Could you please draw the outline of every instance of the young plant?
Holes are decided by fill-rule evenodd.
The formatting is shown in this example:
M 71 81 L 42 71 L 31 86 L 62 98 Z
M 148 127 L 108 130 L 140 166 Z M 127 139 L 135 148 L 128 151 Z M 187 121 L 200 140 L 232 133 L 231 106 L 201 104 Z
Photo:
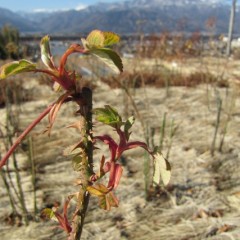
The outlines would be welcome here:
M 111 32 L 103 32 L 98 30 L 94 30 L 88 35 L 86 39 L 82 39 L 82 44 L 72 44 L 61 57 L 59 67 L 54 63 L 50 49 L 49 36 L 43 37 L 40 44 L 41 50 L 41 58 L 46 68 L 40 69 L 34 64 L 26 60 L 22 60 L 6 64 L 0 69 L 0 79 L 23 72 L 39 72 L 47 74 L 52 78 L 54 90 L 63 90 L 63 94 L 53 103 L 48 106 L 25 130 L 18 138 L 0 162 L 0 168 L 4 166 L 10 156 L 25 137 L 47 114 L 49 118 L 49 124 L 45 131 L 50 135 L 54 123 L 58 112 L 63 104 L 69 102 L 75 102 L 80 109 L 76 112 L 80 115 L 77 121 L 69 126 L 77 129 L 81 137 L 79 142 L 75 143 L 64 152 L 71 155 L 73 170 L 79 172 L 79 177 L 77 181 L 79 188 L 77 192 L 68 196 L 63 208 L 63 212 L 59 213 L 58 209 L 46 209 L 43 211 L 45 215 L 58 221 L 60 226 L 68 235 L 68 240 L 76 240 L 81 238 L 82 230 L 90 196 L 91 195 L 98 197 L 100 207 L 107 210 L 118 206 L 119 202 L 114 193 L 119 184 L 122 175 L 123 169 L 119 162 L 122 155 L 125 151 L 138 147 L 145 149 L 152 157 L 154 164 L 153 182 L 158 185 L 161 177 L 164 184 L 168 183 L 170 179 L 170 165 L 157 150 L 157 148 L 153 151 L 149 149 L 146 143 L 139 141 L 130 141 L 131 129 L 134 123 L 134 118 L 131 117 L 124 121 L 116 109 L 108 105 L 101 108 L 92 109 L 92 91 L 88 88 L 79 88 L 77 83 L 81 80 L 81 76 L 74 71 L 67 70 L 65 66 L 69 56 L 74 53 L 94 55 L 104 62 L 116 72 L 122 72 L 123 68 L 122 62 L 118 54 L 108 47 L 118 42 L 120 37 L 116 34 Z M 105 155 L 101 156 L 99 169 L 96 173 L 93 168 L 93 151 L 99 141 L 109 146 L 110 159 L 106 159 Z M 95 136 L 92 127 L 92 113 L 96 115 L 96 120 L 111 127 L 118 135 L 118 141 L 109 135 L 105 134 Z M 76 209 L 71 218 L 68 215 L 68 206 L 74 197 L 76 201 Z M 107 184 L 103 184 L 103 176 L 108 176 L 108 180 Z

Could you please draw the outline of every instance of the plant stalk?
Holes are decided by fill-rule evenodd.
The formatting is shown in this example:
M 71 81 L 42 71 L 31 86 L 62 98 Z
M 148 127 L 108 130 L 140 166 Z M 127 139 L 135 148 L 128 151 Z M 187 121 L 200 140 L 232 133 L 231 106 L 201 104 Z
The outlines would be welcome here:
M 85 119 L 84 124 L 82 131 L 82 137 L 85 143 L 84 145 L 82 157 L 82 167 L 80 171 L 81 187 L 78 196 L 78 202 L 77 211 L 76 215 L 74 219 L 74 231 L 73 229 L 74 236 L 73 240 L 80 240 L 82 234 L 84 222 L 88 206 L 90 195 L 86 189 L 89 184 L 89 180 L 93 172 L 93 154 L 92 131 L 92 91 L 88 88 L 82 88 L 83 105 L 80 105 L 80 110 L 81 118 Z
M 218 131 L 220 123 L 221 114 L 222 108 L 222 100 L 218 95 L 217 102 L 217 115 L 216 124 L 215 128 L 214 135 L 211 147 L 211 156 L 214 156 L 216 141 Z
M 167 113 L 165 111 L 163 118 L 161 127 L 160 131 L 159 146 L 159 150 L 162 151 L 164 138 L 165 138 L 165 134 L 166 120 Z
M 34 211 L 34 215 L 35 217 L 37 213 L 37 209 L 36 192 L 36 172 L 35 168 L 34 153 L 33 138 L 31 137 L 30 136 L 28 140 L 29 152 L 29 160 L 31 168 L 31 175 L 33 191 L 33 203 Z
M 1 169 L 0 172 L 0 174 L 2 178 L 5 188 L 6 188 L 10 203 L 13 213 L 17 213 L 17 212 L 14 202 L 14 198 L 11 192 L 10 187 L 8 183 L 7 178 L 3 169 Z
M 13 166 L 15 174 L 17 185 L 19 197 L 19 199 L 22 211 L 24 221 L 27 226 L 29 224 L 28 217 L 28 213 L 25 202 L 25 199 L 21 182 L 21 177 L 19 171 L 19 169 L 17 163 L 16 155 L 17 154 L 13 153 Z M 16 129 L 18 129 L 18 118 L 13 120 L 15 120 L 16 121 L 12 121 L 13 117 L 12 107 L 11 109 L 9 102 L 7 100 L 6 110 L 7 118 L 6 116 L 7 134 L 8 138 L 7 139 L 9 144 L 13 146 L 12 135 L 16 133 Z M 7 96 L 9 96 L 9 88 L 7 88 L 6 93 Z M 10 131 L 10 126 L 14 127 L 13 128 L 13 132 Z

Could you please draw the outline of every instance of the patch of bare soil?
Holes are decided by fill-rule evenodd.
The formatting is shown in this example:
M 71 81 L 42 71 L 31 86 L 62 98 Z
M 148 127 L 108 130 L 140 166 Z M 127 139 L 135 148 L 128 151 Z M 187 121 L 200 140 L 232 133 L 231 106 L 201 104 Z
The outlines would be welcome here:
M 165 137 L 163 143 L 163 153 L 165 157 L 171 144 L 169 159 L 172 166 L 172 178 L 168 187 L 153 188 L 148 191 L 148 201 L 146 200 L 145 181 L 144 171 L 146 168 L 144 155 L 141 149 L 128 151 L 123 160 L 124 168 L 123 177 L 116 193 L 120 200 L 120 207 L 107 212 L 98 208 L 96 199 L 92 197 L 90 204 L 82 239 L 89 240 L 95 239 L 122 240 L 126 239 L 149 240 L 202 240 L 206 239 L 217 240 L 240 239 L 240 179 L 239 175 L 240 165 L 240 127 L 240 104 L 239 89 L 237 85 L 231 84 L 229 88 L 219 88 L 212 85 L 199 85 L 195 88 L 179 87 L 170 87 L 167 92 L 165 88 L 148 88 L 131 90 L 135 102 L 143 121 L 148 125 L 149 129 L 156 129 L 152 141 L 157 145 L 159 141 L 159 132 L 164 113 L 167 113 L 167 119 Z M 67 195 L 78 190 L 72 184 L 77 175 L 72 170 L 70 161 L 62 156 L 62 149 L 78 140 L 78 136 L 74 130 L 66 130 L 65 126 L 73 122 L 75 109 L 73 105 L 65 105 L 58 115 L 57 121 L 50 138 L 45 135 L 39 134 L 47 124 L 45 120 L 33 132 L 35 159 L 37 170 L 37 206 L 39 210 L 56 202 L 63 203 Z M 57 240 L 66 239 L 65 234 L 55 227 L 55 222 L 46 222 L 37 217 L 37 221 L 31 221 L 29 226 L 11 226 L 11 210 L 6 190 L 0 180 L 0 219 L 0 232 L 1 240 Z M 116 107 L 120 113 L 134 112 L 133 107 L 127 104 L 125 93 L 121 89 L 111 90 L 104 84 L 101 88 L 97 87 L 94 91 L 94 106 L 97 107 L 109 104 Z M 22 129 L 52 101 L 50 89 L 34 85 L 34 79 L 32 87 L 38 94 L 39 98 L 21 105 L 22 111 L 20 117 Z M 33 198 L 31 180 L 26 152 L 18 151 L 17 157 L 22 178 L 22 185 L 25 191 L 25 198 L 29 211 L 33 211 Z M 216 127 L 217 113 L 217 106 L 216 102 L 218 98 L 222 98 L 222 109 L 215 147 L 214 155 L 210 154 Z M 143 132 L 138 118 L 133 130 L 132 139 L 138 139 L 143 140 Z M 177 128 L 174 137 L 169 138 L 171 125 Z M 221 152 L 218 151 L 224 132 L 226 126 L 226 134 Z M 0 109 L 1 123 L 5 121 L 5 109 Z M 99 126 L 101 132 L 108 133 L 109 128 Z M 100 159 L 100 153 L 96 152 L 96 166 Z M 10 170 L 13 162 L 10 160 Z

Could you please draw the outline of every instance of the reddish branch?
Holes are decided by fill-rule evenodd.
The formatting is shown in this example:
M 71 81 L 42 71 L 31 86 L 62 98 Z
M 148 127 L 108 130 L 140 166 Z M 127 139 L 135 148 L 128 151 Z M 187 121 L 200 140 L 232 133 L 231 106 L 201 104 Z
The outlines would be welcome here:
M 54 105 L 54 103 L 53 103 L 44 110 L 22 133 L 17 139 L 16 141 L 11 147 L 2 159 L 1 158 L 0 165 L 0 169 L 5 165 L 7 161 L 10 156 L 18 146 L 25 137 L 27 135 L 28 135 L 31 130 L 47 115 L 50 111 Z

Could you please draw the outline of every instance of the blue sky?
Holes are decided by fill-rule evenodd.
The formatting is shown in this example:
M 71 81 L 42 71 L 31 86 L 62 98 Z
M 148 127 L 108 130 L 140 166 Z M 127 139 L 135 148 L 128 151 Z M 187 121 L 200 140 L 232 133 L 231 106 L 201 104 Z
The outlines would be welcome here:
M 98 2 L 114 2 L 125 1 L 123 0 L 0 0 L 0 7 L 9 9 L 13 11 L 39 11 L 47 9 L 50 11 L 55 10 L 79 9 L 80 9 Z
M 65 10 L 74 9 L 79 10 L 85 8 L 86 6 L 94 4 L 98 2 L 122 2 L 126 0 L 0 0 L 0 7 L 9 9 L 13 11 L 26 11 L 30 12 L 35 11 L 42 11 L 47 9 L 48 11 Z M 233 0 L 221 0 L 226 2 L 230 2 Z

